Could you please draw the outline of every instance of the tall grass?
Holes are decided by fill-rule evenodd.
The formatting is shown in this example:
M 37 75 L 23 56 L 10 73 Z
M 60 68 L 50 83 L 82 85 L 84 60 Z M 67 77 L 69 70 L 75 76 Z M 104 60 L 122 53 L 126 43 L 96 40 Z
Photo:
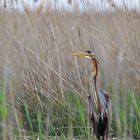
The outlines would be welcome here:
M 90 62 L 82 59 L 77 59 L 70 56 L 70 53 L 76 50 L 94 50 L 100 63 L 99 65 L 100 75 L 100 86 L 108 92 L 112 101 L 113 116 L 111 134 L 111 138 L 122 139 L 130 139 L 139 138 L 140 134 L 140 112 L 139 108 L 140 104 L 139 100 L 140 84 L 139 68 L 140 68 L 139 36 L 140 32 L 139 27 L 139 14 L 131 12 L 119 10 L 112 13 L 97 13 L 95 14 L 90 12 L 81 13 L 77 11 L 72 13 L 49 11 L 42 14 L 37 11 L 33 13 L 28 11 L 24 14 L 22 14 L 15 12 L 9 12 L 1 11 L 0 16 L 0 74 L 1 79 L 0 98 L 0 114 L 1 128 L 0 130 L 2 139 L 65 139 L 84 139 L 89 140 L 93 138 L 90 122 L 87 115 L 86 109 L 87 100 L 89 93 L 89 83 L 91 68 Z

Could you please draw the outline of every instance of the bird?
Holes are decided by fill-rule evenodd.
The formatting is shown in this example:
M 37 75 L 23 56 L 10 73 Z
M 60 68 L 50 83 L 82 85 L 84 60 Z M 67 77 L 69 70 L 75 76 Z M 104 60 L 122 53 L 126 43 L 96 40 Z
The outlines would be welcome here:
M 109 94 L 105 93 L 103 89 L 99 88 L 99 84 L 97 79 L 98 77 L 98 72 L 99 74 L 98 67 L 99 62 L 97 59 L 94 51 L 79 51 L 75 52 L 72 52 L 71 55 L 73 56 L 82 57 L 88 59 L 92 62 L 93 67 L 93 71 L 91 76 L 92 78 L 91 83 L 92 87 L 91 85 L 92 90 L 90 90 L 91 93 L 89 94 L 88 99 L 88 103 L 87 110 L 90 120 L 92 127 L 93 132 L 98 140 L 108 140 L 109 136 L 109 131 L 111 123 L 112 117 L 111 100 Z

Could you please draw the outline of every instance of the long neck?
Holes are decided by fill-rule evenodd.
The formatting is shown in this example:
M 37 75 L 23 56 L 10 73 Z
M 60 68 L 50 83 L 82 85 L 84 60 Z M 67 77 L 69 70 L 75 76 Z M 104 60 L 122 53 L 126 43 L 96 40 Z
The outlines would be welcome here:
M 94 82 L 93 80 L 95 88 L 95 92 L 98 94 L 97 82 L 98 70 L 97 60 L 94 58 L 92 58 L 93 68 L 93 78 Z
M 101 110 L 99 97 L 98 94 L 99 90 L 97 84 L 98 68 L 97 61 L 95 58 L 92 58 L 93 68 L 93 79 L 95 92 L 92 94 L 94 94 L 94 98 L 97 100 L 95 102 L 99 110 Z

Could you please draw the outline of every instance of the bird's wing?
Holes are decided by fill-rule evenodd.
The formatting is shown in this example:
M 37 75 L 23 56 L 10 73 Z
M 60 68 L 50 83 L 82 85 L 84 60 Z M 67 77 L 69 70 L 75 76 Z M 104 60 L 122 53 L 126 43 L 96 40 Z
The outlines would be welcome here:
M 108 113 L 108 106 L 107 108 L 108 103 L 103 90 L 101 89 L 100 88 L 99 92 L 98 96 L 99 94 L 99 98 L 101 105 L 102 109 L 101 113 L 102 119 L 104 117 L 105 113 L 108 115 L 107 111 Z
M 99 91 L 99 95 L 98 93 L 100 101 L 100 102 L 103 108 L 107 108 L 107 100 L 105 96 L 104 92 L 101 88 Z

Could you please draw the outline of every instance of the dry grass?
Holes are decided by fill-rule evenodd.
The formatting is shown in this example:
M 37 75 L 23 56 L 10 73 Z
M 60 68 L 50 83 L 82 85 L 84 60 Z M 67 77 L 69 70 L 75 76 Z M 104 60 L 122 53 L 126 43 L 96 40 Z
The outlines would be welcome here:
M 31 13 L 26 11 L 26 15 L 13 12 L 9 12 L 1 11 L 0 16 L 0 73 L 1 81 L 5 81 L 5 85 L 7 89 L 7 104 L 9 112 L 9 116 L 6 122 L 4 122 L 5 132 L 4 139 L 9 138 L 14 139 L 16 134 L 25 139 L 29 133 L 34 136 L 39 135 L 40 139 L 42 139 L 42 132 L 39 133 L 33 125 L 35 123 L 30 121 L 34 119 L 38 121 L 43 119 L 46 130 L 49 129 L 50 120 L 57 124 L 55 121 L 61 121 L 61 117 L 56 112 L 60 110 L 61 115 L 61 107 L 65 106 L 67 110 L 66 113 L 68 117 L 68 126 L 74 126 L 71 120 L 75 120 L 76 114 L 78 108 L 73 108 L 73 101 L 84 102 L 83 107 L 85 110 L 86 99 L 88 92 L 89 80 L 91 69 L 90 63 L 82 59 L 77 59 L 70 56 L 70 53 L 76 50 L 95 50 L 98 59 L 100 63 L 100 86 L 109 92 L 113 89 L 113 91 L 110 95 L 113 101 L 114 120 L 114 130 L 111 132 L 116 135 L 121 132 L 113 132 L 121 129 L 121 119 L 118 114 L 120 107 L 121 97 L 123 97 L 123 106 L 127 105 L 127 91 L 133 89 L 138 96 L 140 91 L 140 49 L 139 45 L 140 41 L 140 16 L 138 13 L 126 12 L 119 10 L 112 13 L 100 13 L 92 14 L 90 11 L 82 14 L 77 11 L 72 13 L 61 12 L 57 13 L 53 11 L 48 11 L 43 14 L 37 13 L 39 12 Z M 38 110 L 42 113 L 42 119 L 39 115 L 30 117 L 30 112 L 34 112 L 34 116 Z M 120 131 L 125 132 L 133 131 L 133 129 L 130 125 L 130 131 L 127 127 Z M 68 127 L 68 136 L 72 136 L 74 132 L 72 132 L 71 127 Z M 130 103 L 129 114 L 133 109 L 133 99 Z M 67 96 L 71 91 L 75 98 Z M 44 130 L 46 135 L 49 136 L 48 132 Z M 126 112 L 122 116 L 127 117 Z M 123 125 L 128 122 L 123 121 Z M 67 136 L 62 135 L 63 139 Z M 86 122 L 85 117 L 83 121 Z M 12 132 L 16 131 L 14 135 Z M 137 113 L 139 114 L 139 108 Z M 86 123 L 85 126 L 89 126 Z M 119 92 L 123 90 L 124 92 Z

